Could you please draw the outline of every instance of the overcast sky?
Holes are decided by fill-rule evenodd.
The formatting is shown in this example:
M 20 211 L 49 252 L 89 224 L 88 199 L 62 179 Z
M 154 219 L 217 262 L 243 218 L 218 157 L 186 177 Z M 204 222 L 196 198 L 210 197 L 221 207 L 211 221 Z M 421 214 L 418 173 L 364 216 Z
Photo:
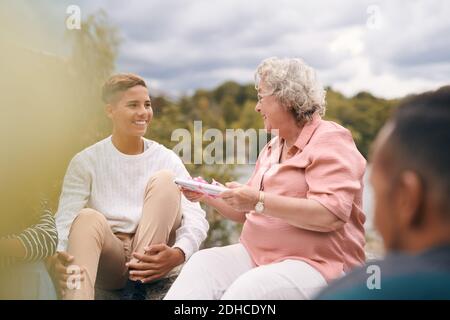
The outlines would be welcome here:
M 433 89 L 450 82 L 450 0 L 363 1 L 359 0 L 332 1 L 328 0 L 314 1 L 287 0 L 283 1 L 265 0 L 156 0 L 150 1 L 134 0 L 44 1 L 52 6 L 48 10 L 48 19 L 65 20 L 65 8 L 69 4 L 78 4 L 83 18 L 101 7 L 106 11 L 112 24 L 119 28 L 123 41 L 120 48 L 117 71 L 135 72 L 146 78 L 152 88 L 172 94 L 189 93 L 198 88 L 212 88 L 226 80 L 234 80 L 243 83 L 252 82 L 255 68 L 263 59 L 271 56 L 286 57 L 301 57 L 316 70 L 323 83 L 351 96 L 363 89 L 381 97 L 399 97 L 407 94 Z

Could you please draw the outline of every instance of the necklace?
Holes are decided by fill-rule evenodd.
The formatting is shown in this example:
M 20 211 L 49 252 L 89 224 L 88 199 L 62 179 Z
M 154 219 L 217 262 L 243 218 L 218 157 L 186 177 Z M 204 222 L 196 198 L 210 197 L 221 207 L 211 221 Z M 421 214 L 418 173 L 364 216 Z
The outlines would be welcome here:
M 289 148 L 286 142 L 286 140 L 284 140 L 282 146 L 281 145 L 281 150 L 279 159 L 279 163 L 281 163 L 285 160 L 286 156 L 285 157 L 286 150 L 289 150 Z
M 288 148 L 288 150 L 292 148 L 293 145 L 290 145 L 290 147 L 285 139 L 284 142 L 284 146 Z

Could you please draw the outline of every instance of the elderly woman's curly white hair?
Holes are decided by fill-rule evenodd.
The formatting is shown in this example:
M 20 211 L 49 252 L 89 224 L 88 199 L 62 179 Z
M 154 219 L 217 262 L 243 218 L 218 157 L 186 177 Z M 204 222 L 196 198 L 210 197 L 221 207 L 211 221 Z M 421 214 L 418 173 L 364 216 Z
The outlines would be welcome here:
M 281 59 L 274 57 L 263 60 L 255 72 L 256 90 L 262 81 L 268 91 L 263 94 L 272 94 L 277 97 L 280 103 L 293 113 L 297 121 L 310 121 L 315 113 L 324 116 L 326 108 L 325 97 L 326 92 L 323 87 L 316 77 L 315 71 L 302 60 L 297 58 L 289 59 Z

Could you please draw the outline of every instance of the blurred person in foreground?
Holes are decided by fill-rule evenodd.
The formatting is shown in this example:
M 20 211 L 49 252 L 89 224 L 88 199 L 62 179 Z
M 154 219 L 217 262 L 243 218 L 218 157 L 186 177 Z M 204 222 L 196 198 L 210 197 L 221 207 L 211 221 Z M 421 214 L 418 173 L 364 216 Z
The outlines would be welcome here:
M 56 292 L 45 266 L 44 260 L 55 253 L 58 239 L 55 223 L 49 202 L 52 198 L 53 187 L 59 176 L 57 167 L 61 157 L 61 148 L 65 141 L 59 137 L 67 137 L 66 131 L 61 129 L 64 117 L 60 117 L 60 103 L 66 96 L 64 90 L 48 90 L 64 83 L 59 62 L 55 59 L 49 59 L 41 54 L 12 44 L 7 46 L 0 41 L 0 50 L 2 54 L 0 61 L 0 69 L 6 70 L 0 74 L 0 86 L 2 90 L 0 97 L 0 147 L 2 151 L 0 162 L 0 299 L 28 299 L 33 300 L 56 299 Z
M 392 118 L 381 130 L 373 146 L 371 180 L 375 196 L 375 225 L 382 237 L 388 254 L 383 260 L 371 262 L 367 265 L 354 271 L 331 285 L 319 295 L 318 299 L 450 299 L 450 154 L 449 150 L 450 138 L 450 85 L 433 92 L 429 92 L 407 98 L 401 104 Z M 369 270 L 368 266 L 376 266 L 378 273 Z
M 20 230 L 10 233 L 4 233 L 0 234 L 0 299 L 16 299 L 39 300 L 56 299 L 56 293 L 43 263 L 44 259 L 52 255 L 56 252 L 57 238 L 57 232 L 53 216 L 50 211 L 44 211 L 40 217 L 34 217 L 37 221 Z
M 260 153 L 253 174 L 246 185 L 233 182 L 226 185 L 230 190 L 221 193 L 218 199 L 184 189 L 185 196 L 192 201 L 201 201 L 217 209 L 224 217 L 244 224 L 239 243 L 223 247 L 201 250 L 191 258 L 164 299 L 309 299 L 330 281 L 339 277 L 351 269 L 364 263 L 364 227 L 365 216 L 362 210 L 363 177 L 366 161 L 357 149 L 350 131 L 333 122 L 322 120 L 325 110 L 325 92 L 316 77 L 314 70 L 299 59 L 268 58 L 259 65 L 256 72 L 256 88 L 258 92 L 258 101 L 255 109 L 263 118 L 266 131 L 279 135 L 268 143 Z

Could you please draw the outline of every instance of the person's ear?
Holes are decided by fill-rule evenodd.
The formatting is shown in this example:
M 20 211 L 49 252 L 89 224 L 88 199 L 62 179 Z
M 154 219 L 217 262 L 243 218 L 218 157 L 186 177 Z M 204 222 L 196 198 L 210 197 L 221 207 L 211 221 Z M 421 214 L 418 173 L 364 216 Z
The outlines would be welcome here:
M 418 174 L 411 171 L 406 171 L 401 174 L 399 187 L 399 191 L 397 194 L 397 206 L 399 222 L 403 228 L 417 228 L 423 223 L 424 215 L 424 186 Z
M 112 119 L 113 113 L 113 107 L 110 103 L 105 106 L 105 111 L 108 118 Z

